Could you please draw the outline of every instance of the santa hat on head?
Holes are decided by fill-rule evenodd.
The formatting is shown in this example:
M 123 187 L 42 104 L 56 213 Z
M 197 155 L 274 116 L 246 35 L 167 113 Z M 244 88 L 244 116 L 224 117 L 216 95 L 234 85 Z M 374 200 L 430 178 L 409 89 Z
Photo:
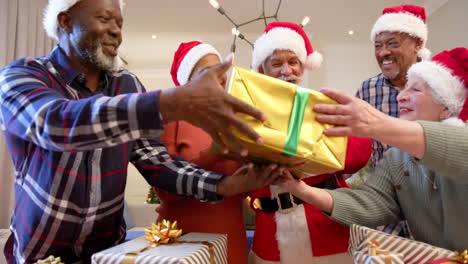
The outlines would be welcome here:
M 49 0 L 47 5 L 44 10 L 43 25 L 44 28 L 49 37 L 54 38 L 52 39 L 58 40 L 59 28 L 58 20 L 58 16 L 61 12 L 65 12 L 67 11 L 81 0 Z M 119 0 L 121 10 L 123 10 L 124 4 L 124 0 Z
M 425 61 L 414 64 L 408 71 L 408 79 L 415 75 L 424 80 L 430 88 L 433 97 L 439 102 L 448 108 L 452 118 L 447 119 L 448 123 L 455 124 L 463 124 L 468 118 L 468 101 L 466 100 L 468 89 L 468 49 L 461 47 L 447 51 L 444 51 L 433 57 L 431 61 Z
M 311 70 L 318 69 L 321 65 L 323 58 L 321 54 L 313 49 L 310 40 L 300 25 L 293 23 L 276 21 L 268 24 L 263 33 L 256 41 L 254 45 L 252 63 L 252 67 L 254 71 L 258 72 L 260 67 L 267 57 L 273 54 L 274 50 L 289 50 L 295 53 L 306 69 Z
M 425 9 L 426 8 L 412 5 L 402 5 L 398 6 L 386 8 L 382 11 L 383 15 L 378 18 L 372 29 L 370 37 L 373 42 L 375 41 L 375 37 L 380 33 L 385 31 L 406 33 L 413 37 L 418 38 L 422 40 L 422 46 L 418 53 L 418 57 L 424 60 L 430 59 L 431 52 L 426 47 L 428 35 L 428 29 L 426 23 L 426 16 Z
M 173 61 L 170 72 L 173 80 L 174 84 L 178 86 L 186 84 L 194 67 L 199 60 L 206 55 L 211 54 L 217 55 L 221 62 L 223 60 L 217 50 L 212 46 L 198 41 L 190 41 L 192 42 L 181 43 L 178 48 L 174 55 Z

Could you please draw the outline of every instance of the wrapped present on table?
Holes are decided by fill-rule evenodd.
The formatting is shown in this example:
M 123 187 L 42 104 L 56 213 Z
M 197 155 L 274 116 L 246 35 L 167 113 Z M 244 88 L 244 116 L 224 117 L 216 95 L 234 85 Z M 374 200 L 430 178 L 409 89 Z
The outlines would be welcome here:
M 249 151 L 249 156 L 247 160 L 257 162 L 274 162 L 290 168 L 295 175 L 301 177 L 311 176 L 329 172 L 338 171 L 344 169 L 347 143 L 347 137 L 330 137 L 323 134 L 324 129 L 334 126 L 320 123 L 315 120 L 316 114 L 312 108 L 317 104 L 337 104 L 332 99 L 319 92 L 303 88 L 297 85 L 238 67 L 233 67 L 228 89 L 230 94 L 259 109 L 267 115 L 267 121 L 262 122 L 239 112 L 238 116 L 264 138 L 264 145 L 258 145 L 244 135 L 234 130 L 234 134 L 239 138 Z M 247 161 L 236 153 L 231 151 L 226 157 Z
M 426 263 L 430 260 L 450 257 L 454 256 L 454 252 L 446 249 L 436 247 L 428 244 L 389 234 L 359 225 L 352 225 L 350 231 L 350 240 L 348 253 L 355 257 L 355 263 L 361 263 L 356 261 L 356 257 L 361 257 L 356 253 L 368 252 L 373 245 L 376 245 L 381 252 L 382 249 L 386 253 L 397 254 L 401 254 L 403 262 L 399 263 L 414 264 Z M 387 263 L 385 262 L 362 262 L 365 263 Z M 397 263 L 399 262 L 388 262 L 391 263 Z
M 184 264 L 188 263 L 201 264 L 227 264 L 227 239 L 226 235 L 219 234 L 197 233 L 189 233 L 181 236 L 182 230 L 177 228 L 176 223 L 172 223 L 165 221 L 152 225 L 151 229 L 145 230 L 146 236 L 128 241 L 124 243 L 94 254 L 92 257 L 92 264 L 104 263 L 109 264 L 136 264 L 140 263 L 151 264 L 157 264 L 161 263 L 168 264 Z
M 450 258 L 446 258 L 428 261 L 426 264 L 468 264 L 468 250 L 465 250 L 461 252 L 455 251 L 455 255 Z
M 355 251 L 353 255 L 354 261 L 355 264 L 404 264 L 403 258 L 403 254 L 399 253 L 392 253 L 387 250 L 379 249 L 379 243 L 374 241 L 370 241 L 367 250 L 359 251 Z

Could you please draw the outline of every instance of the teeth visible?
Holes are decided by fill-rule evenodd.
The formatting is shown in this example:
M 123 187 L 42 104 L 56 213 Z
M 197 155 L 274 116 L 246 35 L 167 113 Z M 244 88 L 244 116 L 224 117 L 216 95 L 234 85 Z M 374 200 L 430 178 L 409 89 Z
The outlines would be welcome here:
M 385 62 L 384 60 L 382 64 L 385 65 L 392 64 L 393 62 L 394 61 L 385 60 Z

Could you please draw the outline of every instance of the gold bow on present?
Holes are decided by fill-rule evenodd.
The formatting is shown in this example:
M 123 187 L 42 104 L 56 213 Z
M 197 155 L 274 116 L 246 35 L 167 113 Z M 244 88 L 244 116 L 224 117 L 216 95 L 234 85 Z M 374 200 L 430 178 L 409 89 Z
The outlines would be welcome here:
M 361 251 L 360 254 L 361 252 L 359 259 L 359 264 L 363 264 L 364 262 L 364 255 L 366 254 L 369 256 L 378 256 L 382 257 L 382 258 L 386 264 L 391 264 L 394 258 L 392 255 L 388 255 L 391 253 L 387 250 L 379 248 L 380 244 L 376 241 L 372 241 L 367 242 L 369 246 L 367 251 Z
M 123 264 L 131 264 L 135 263 L 136 258 L 140 253 L 152 248 L 159 246 L 161 244 L 169 244 L 174 242 L 176 238 L 180 237 L 182 233 L 182 229 L 177 229 L 177 221 L 172 222 L 164 219 L 163 221 L 157 223 L 153 223 L 149 229 L 145 229 L 145 241 L 151 243 L 147 247 L 127 253 L 122 261 Z
M 145 239 L 149 242 L 155 247 L 161 244 L 167 244 L 171 242 L 174 242 L 176 238 L 180 237 L 182 233 L 182 229 L 177 229 L 177 221 L 171 222 L 167 220 L 163 220 L 163 221 L 156 224 L 152 224 L 150 229 L 145 229 Z
M 150 229 L 145 229 L 145 241 L 151 243 L 147 247 L 128 253 L 124 257 L 121 264 L 134 264 L 137 256 L 141 253 L 145 251 L 153 248 L 158 246 L 162 244 L 174 245 L 185 244 L 202 244 L 208 247 L 208 251 L 210 256 L 210 264 L 214 264 L 215 258 L 214 246 L 211 242 L 205 241 L 176 241 L 176 239 L 182 235 L 182 229 L 177 229 L 177 221 L 172 222 L 164 219 L 160 222 L 151 224 Z
M 48 258 L 40 260 L 39 260 L 34 264 L 64 264 L 61 260 L 61 258 L 59 257 L 49 256 Z
M 451 259 L 460 263 L 467 264 L 468 262 L 468 250 L 465 250 L 462 252 L 455 251 L 455 256 L 451 258 Z

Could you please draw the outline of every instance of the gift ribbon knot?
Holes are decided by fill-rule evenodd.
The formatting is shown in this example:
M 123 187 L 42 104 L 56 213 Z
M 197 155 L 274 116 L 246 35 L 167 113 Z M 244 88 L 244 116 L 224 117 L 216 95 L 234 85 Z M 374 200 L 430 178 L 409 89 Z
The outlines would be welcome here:
M 182 229 L 177 229 L 177 221 L 172 222 L 167 220 L 163 220 L 156 224 L 152 224 L 150 229 L 145 229 L 145 241 L 151 243 L 144 248 L 127 253 L 122 261 L 122 264 L 134 264 L 138 255 L 143 252 L 158 246 L 162 244 L 172 245 L 187 244 L 202 244 L 207 246 L 210 256 L 210 264 L 214 264 L 214 245 L 207 241 L 176 241 L 176 239 L 182 235 Z
M 391 264 L 392 262 L 393 257 L 387 254 L 391 253 L 387 250 L 379 248 L 380 244 L 376 241 L 373 240 L 368 242 L 368 247 L 367 251 L 363 250 L 359 258 L 359 264 L 363 264 L 364 262 L 364 255 L 366 254 L 370 256 L 382 256 L 383 259 L 386 264 Z
M 452 257 L 452 260 L 456 261 L 460 263 L 467 264 L 468 262 L 468 250 L 465 250 L 461 252 L 455 251 L 455 255 L 456 256 Z

